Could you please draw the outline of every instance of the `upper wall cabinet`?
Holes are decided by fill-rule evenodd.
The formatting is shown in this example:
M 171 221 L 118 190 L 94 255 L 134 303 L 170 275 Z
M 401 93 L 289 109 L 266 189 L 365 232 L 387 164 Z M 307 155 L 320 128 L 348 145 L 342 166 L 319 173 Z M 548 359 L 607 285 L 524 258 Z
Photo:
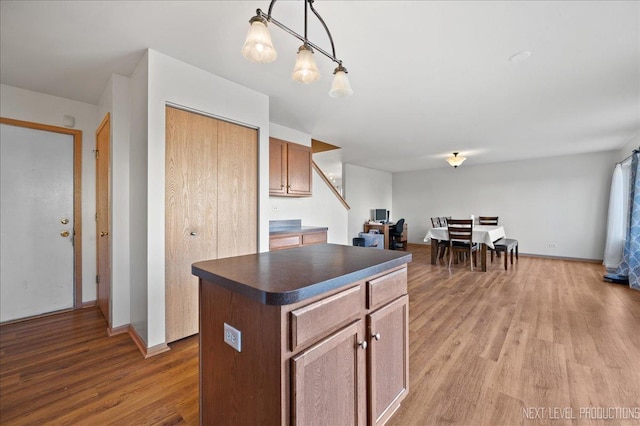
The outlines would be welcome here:
M 301 145 L 270 137 L 270 195 L 275 196 L 307 197 L 312 195 L 312 152 L 311 147 Z

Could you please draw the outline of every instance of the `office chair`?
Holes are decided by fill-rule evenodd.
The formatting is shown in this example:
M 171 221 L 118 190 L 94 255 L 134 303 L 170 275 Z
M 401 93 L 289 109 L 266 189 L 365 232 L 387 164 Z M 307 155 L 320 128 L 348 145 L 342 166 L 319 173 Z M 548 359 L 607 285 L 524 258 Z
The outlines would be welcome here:
M 403 218 L 397 221 L 394 227 L 389 230 L 389 236 L 390 240 L 389 249 L 395 250 L 401 248 L 406 251 L 406 242 L 402 241 L 402 236 L 404 228 L 405 219 Z

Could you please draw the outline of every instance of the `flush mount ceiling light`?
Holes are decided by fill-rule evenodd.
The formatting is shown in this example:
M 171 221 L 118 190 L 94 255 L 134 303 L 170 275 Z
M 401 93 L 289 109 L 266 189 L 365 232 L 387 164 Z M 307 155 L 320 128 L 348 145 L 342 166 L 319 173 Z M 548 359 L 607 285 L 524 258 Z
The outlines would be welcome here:
M 459 152 L 455 152 L 454 151 L 453 156 L 447 158 L 446 160 L 449 164 L 455 168 L 456 168 L 462 164 L 466 159 L 466 157 L 462 156 L 458 156 Z
M 243 56 L 253 62 L 262 63 L 269 63 L 276 59 L 277 55 L 271 39 L 267 24 L 272 23 L 303 42 L 302 46 L 298 49 L 297 58 L 292 75 L 292 79 L 304 83 L 311 83 L 319 79 L 320 75 L 314 59 L 314 49 L 339 65 L 334 70 L 334 78 L 328 95 L 335 97 L 345 97 L 353 93 L 347 77 L 347 70 L 336 56 L 334 43 L 330 31 L 322 18 L 313 6 L 314 0 L 304 0 L 305 5 L 304 14 L 304 37 L 298 34 L 273 18 L 272 13 L 273 6 L 277 0 L 272 0 L 269 5 L 268 14 L 264 13 L 261 9 L 257 9 L 256 15 L 250 19 L 250 26 L 245 43 L 242 49 Z M 332 54 L 327 52 L 310 41 L 307 36 L 307 14 L 309 8 L 314 13 L 326 31 L 331 44 Z

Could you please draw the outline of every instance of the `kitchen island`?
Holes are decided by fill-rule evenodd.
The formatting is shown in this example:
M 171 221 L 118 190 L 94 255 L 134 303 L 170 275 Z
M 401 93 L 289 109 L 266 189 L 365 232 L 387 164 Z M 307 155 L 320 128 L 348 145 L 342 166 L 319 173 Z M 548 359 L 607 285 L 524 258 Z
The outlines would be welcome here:
M 277 251 L 194 263 L 191 272 L 199 277 L 200 307 L 200 424 L 250 424 L 273 425 L 348 424 L 365 425 L 384 424 L 397 409 L 408 392 L 408 320 L 407 263 L 411 261 L 410 253 L 328 244 L 322 244 Z

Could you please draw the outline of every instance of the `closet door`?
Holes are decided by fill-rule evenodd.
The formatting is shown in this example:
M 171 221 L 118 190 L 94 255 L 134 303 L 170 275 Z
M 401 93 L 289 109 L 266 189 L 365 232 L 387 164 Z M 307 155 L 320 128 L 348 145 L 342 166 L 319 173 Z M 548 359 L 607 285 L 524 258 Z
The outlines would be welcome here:
M 165 292 L 166 342 L 170 342 L 198 333 L 198 279 L 190 273 L 192 263 L 207 259 L 215 259 L 218 255 L 217 251 L 218 169 L 217 147 L 219 120 L 174 108 L 166 107 L 166 167 L 165 208 Z
M 258 151 L 258 137 L 257 130 L 233 124 L 228 122 L 220 121 L 218 125 L 218 189 L 217 254 L 219 258 L 249 254 L 257 252 L 258 229 L 257 225 Z

